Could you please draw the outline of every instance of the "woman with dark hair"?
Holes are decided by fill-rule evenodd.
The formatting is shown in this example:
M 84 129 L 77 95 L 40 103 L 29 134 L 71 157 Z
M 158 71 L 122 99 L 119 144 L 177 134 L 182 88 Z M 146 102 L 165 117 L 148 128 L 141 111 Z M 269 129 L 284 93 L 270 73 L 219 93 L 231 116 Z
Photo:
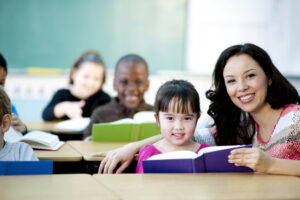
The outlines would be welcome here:
M 276 69 L 269 56 L 264 50 L 257 46 L 252 44 L 245 44 L 243 45 L 235 45 L 224 50 L 217 61 L 213 75 L 214 79 L 214 90 L 207 91 L 206 95 L 211 102 L 208 113 L 214 120 L 216 129 L 213 136 L 217 145 L 247 144 L 252 143 L 255 148 L 249 149 L 242 149 L 233 151 L 229 158 L 229 162 L 250 167 L 257 171 L 271 173 L 294 174 L 300 174 L 300 162 L 291 160 L 300 160 L 300 107 L 299 105 L 300 99 L 297 91 L 280 72 Z
M 195 132 L 195 140 L 201 143 L 204 141 L 213 141 L 208 145 L 218 144 L 216 145 L 253 144 L 253 148 L 245 148 L 233 150 L 229 158 L 229 162 L 234 163 L 239 166 L 247 166 L 259 172 L 277 174 L 300 175 L 300 108 L 299 104 L 300 100 L 299 96 L 296 90 L 280 72 L 276 69 L 269 56 L 264 50 L 257 46 L 252 44 L 246 44 L 242 45 L 235 45 L 224 50 L 221 54 L 216 64 L 213 76 L 214 77 L 213 88 L 206 93 L 207 98 L 211 100 L 211 104 L 207 113 L 214 119 L 215 124 L 212 128 L 199 130 Z M 107 155 L 100 166 L 100 171 L 111 173 L 120 161 L 121 165 L 117 172 L 121 172 L 130 162 L 135 154 L 142 146 L 161 138 L 153 137 L 146 140 L 128 144 L 122 148 L 106 153 L 95 154 L 95 156 Z

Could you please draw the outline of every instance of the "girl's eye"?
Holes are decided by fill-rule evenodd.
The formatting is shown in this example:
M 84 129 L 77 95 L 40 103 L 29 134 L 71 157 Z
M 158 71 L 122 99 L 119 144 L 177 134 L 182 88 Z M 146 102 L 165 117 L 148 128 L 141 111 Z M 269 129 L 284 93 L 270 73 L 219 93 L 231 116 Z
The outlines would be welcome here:
M 172 117 L 166 117 L 167 120 L 172 120 L 174 118 Z
M 185 117 L 184 120 L 191 120 L 193 118 L 189 117 Z

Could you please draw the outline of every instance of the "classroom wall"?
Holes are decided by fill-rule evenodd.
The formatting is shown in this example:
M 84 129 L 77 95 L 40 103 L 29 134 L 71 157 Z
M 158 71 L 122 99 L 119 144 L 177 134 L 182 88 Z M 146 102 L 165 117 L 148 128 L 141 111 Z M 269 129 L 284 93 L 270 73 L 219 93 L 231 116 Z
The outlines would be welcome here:
M 118 58 L 125 54 L 132 53 L 136 53 L 141 55 L 148 61 L 151 72 L 160 69 L 183 69 L 184 59 L 184 44 L 187 0 L 74 0 L 70 1 L 66 0 L 52 0 L 48 1 L 34 0 L 0 0 L 0 51 L 7 59 L 10 68 L 24 69 L 28 67 L 64 68 L 69 68 L 77 56 L 82 52 L 86 50 L 93 49 L 99 51 L 103 56 L 108 68 L 113 69 Z

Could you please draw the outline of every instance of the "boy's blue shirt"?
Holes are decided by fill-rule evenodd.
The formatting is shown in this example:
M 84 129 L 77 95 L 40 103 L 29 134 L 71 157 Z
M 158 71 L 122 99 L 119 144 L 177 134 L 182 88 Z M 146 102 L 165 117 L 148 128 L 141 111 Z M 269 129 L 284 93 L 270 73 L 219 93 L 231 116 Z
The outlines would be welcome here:
M 15 106 L 12 104 L 11 105 L 11 112 L 16 115 L 18 116 L 18 113 Z

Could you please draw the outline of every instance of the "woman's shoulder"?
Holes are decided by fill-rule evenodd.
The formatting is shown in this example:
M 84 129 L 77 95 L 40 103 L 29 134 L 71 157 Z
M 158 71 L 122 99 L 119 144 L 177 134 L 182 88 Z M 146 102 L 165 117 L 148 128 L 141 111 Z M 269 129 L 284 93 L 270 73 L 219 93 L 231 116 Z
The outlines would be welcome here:
M 282 111 L 281 116 L 282 117 L 292 114 L 300 115 L 300 105 L 294 104 L 289 104 L 285 106 Z

